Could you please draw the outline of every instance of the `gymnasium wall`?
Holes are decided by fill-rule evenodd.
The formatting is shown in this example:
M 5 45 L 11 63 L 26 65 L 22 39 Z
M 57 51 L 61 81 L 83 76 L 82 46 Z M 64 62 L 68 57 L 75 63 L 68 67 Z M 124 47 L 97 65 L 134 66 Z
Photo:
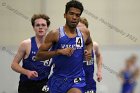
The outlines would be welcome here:
M 89 22 L 89 28 L 91 32 L 91 36 L 93 40 L 97 41 L 100 45 L 101 50 L 102 50 L 104 66 L 103 69 L 103 80 L 101 83 L 97 83 L 98 89 L 98 93 L 119 93 L 120 89 L 120 81 L 113 72 L 119 72 L 124 65 L 124 60 L 133 53 L 136 53 L 140 58 L 140 37 L 139 39 L 140 34 L 139 29 L 140 31 L 140 20 L 139 22 L 140 10 L 139 12 L 140 7 L 139 5 L 140 1 L 136 0 L 115 0 L 117 1 L 111 0 L 79 0 L 84 4 L 85 9 L 82 16 L 87 18 Z M 51 25 L 49 31 L 65 24 L 65 20 L 63 16 L 64 14 L 65 4 L 68 0 L 54 0 L 0 0 L 0 93 L 17 93 L 17 89 L 19 77 L 20 75 L 11 70 L 10 65 L 21 41 L 35 35 L 30 22 L 30 19 L 33 14 L 40 13 L 46 13 L 51 19 Z M 140 78 L 136 89 L 136 93 L 140 93 L 140 89 L 138 87 L 140 87 Z

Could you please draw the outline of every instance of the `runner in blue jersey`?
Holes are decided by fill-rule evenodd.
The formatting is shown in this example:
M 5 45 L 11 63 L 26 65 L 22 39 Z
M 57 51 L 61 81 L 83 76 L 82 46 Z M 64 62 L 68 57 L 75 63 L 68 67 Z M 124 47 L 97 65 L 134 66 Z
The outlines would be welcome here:
M 50 24 L 49 17 L 47 15 L 41 14 L 36 14 L 38 15 L 34 15 L 31 20 L 32 25 L 35 32 L 35 36 L 25 40 L 22 42 L 21 43 L 17 53 L 11 65 L 12 69 L 17 72 L 21 74 L 20 77 L 19 85 L 18 89 L 18 93 L 46 93 L 42 91 L 43 86 L 45 85 L 48 80 L 48 77 L 50 70 L 49 64 L 50 65 L 49 61 L 45 61 L 48 63 L 40 62 L 42 61 L 35 62 L 34 57 L 35 59 L 36 52 L 37 54 L 38 49 L 43 42 L 45 38 L 44 38 L 46 34 L 48 28 Z M 21 59 L 23 64 L 21 67 L 20 65 Z
M 126 60 L 126 66 L 125 67 L 121 72 L 122 87 L 121 93 L 135 93 L 135 90 L 134 92 L 137 82 L 136 84 L 139 74 L 139 69 L 136 65 L 137 57 L 134 55 L 131 56 L 131 57 Z
M 94 56 L 96 56 L 97 68 L 97 81 L 99 81 L 99 83 L 102 79 L 102 72 L 101 74 L 102 70 L 102 57 L 101 53 L 99 49 L 99 45 L 94 41 L 93 40 L 93 44 L 92 59 L 91 60 L 87 62 L 88 61 L 84 61 L 84 65 L 85 75 L 86 84 L 85 89 L 85 93 L 96 93 L 96 83 L 93 77 L 94 77 Z M 81 17 L 80 20 L 80 21 L 77 27 L 82 28 L 80 27 L 84 27 L 88 28 L 88 22 L 86 18 L 85 17 Z
M 83 10 L 83 6 L 80 2 L 75 0 L 70 0 L 66 5 L 65 13 L 64 16 L 66 20 L 66 24 L 58 29 L 52 31 L 47 34 L 44 44 L 42 44 L 37 54 L 36 59 L 37 60 L 45 60 L 53 57 L 53 61 L 52 61 L 54 65 L 53 72 L 52 76 L 49 79 L 49 84 L 48 82 L 49 88 L 51 93 L 84 93 L 85 79 L 85 74 L 83 68 L 83 62 L 84 56 L 86 60 L 90 60 L 91 59 L 92 43 L 88 29 L 80 29 L 76 28 Z M 86 44 L 86 52 L 84 52 L 85 46 Z M 50 47 L 52 47 L 52 50 L 49 51 Z

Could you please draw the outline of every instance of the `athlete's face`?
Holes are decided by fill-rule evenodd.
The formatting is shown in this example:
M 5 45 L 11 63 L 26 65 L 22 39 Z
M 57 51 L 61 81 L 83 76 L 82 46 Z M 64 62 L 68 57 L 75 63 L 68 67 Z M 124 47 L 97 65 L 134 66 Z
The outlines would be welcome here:
M 64 16 L 66 19 L 66 24 L 71 28 L 76 28 L 77 24 L 78 24 L 80 19 L 80 15 L 81 11 L 78 9 L 73 7 L 71 8 L 70 8 L 68 12 L 64 14 Z
M 37 19 L 36 18 L 34 26 L 34 30 L 37 36 L 41 37 L 45 36 L 48 28 L 46 20 L 45 20 L 41 18 Z
M 86 28 L 85 24 L 84 24 L 80 22 L 79 22 L 77 26 L 77 27 L 81 27 L 79 28 L 84 27 Z

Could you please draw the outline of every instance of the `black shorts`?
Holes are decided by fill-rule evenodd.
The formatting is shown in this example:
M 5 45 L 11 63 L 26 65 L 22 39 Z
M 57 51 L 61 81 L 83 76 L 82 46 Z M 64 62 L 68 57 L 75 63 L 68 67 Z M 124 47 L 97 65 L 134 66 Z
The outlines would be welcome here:
M 35 81 L 32 80 L 28 81 L 19 81 L 18 92 L 19 93 L 50 93 L 48 92 L 43 92 L 42 90 L 43 86 L 47 84 L 48 79 L 43 79 L 45 80 Z

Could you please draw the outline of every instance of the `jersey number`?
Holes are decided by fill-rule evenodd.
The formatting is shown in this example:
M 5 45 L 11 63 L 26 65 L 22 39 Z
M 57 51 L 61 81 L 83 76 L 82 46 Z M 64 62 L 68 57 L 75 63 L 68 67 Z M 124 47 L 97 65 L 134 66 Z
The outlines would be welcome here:
M 76 37 L 76 47 L 83 47 L 83 44 L 82 37 Z

